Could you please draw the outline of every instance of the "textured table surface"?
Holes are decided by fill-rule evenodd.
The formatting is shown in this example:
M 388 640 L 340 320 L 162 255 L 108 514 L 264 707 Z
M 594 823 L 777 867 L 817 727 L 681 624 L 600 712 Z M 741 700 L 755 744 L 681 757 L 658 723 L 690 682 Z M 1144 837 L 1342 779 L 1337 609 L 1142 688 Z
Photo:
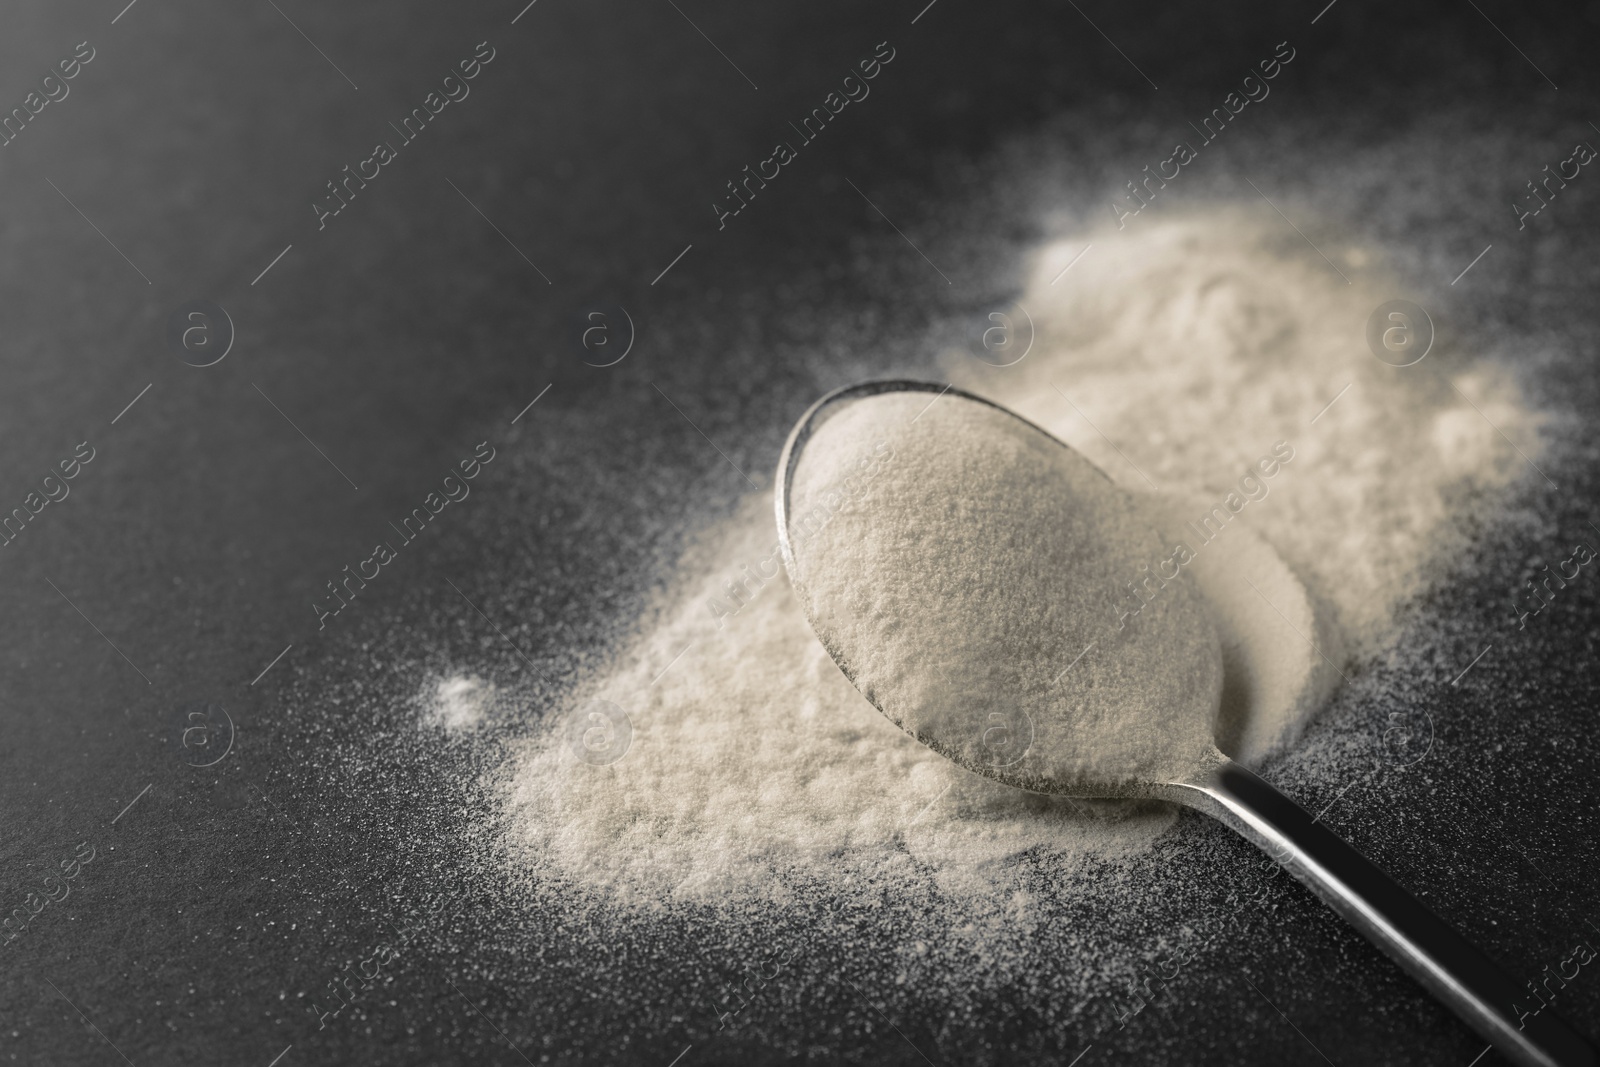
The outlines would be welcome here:
M 1047 907 L 1135 957 L 1180 924 L 1211 947 L 1126 1028 L 1062 1020 L 1047 969 L 1015 987 L 969 991 L 961 1018 L 871 953 L 904 933 L 845 902 L 773 911 L 761 938 L 687 907 L 610 931 L 585 911 L 509 904 L 483 854 L 479 772 L 558 704 L 587 661 L 613 647 L 692 531 L 729 513 L 752 479 L 765 486 L 792 420 L 824 389 L 875 374 L 936 375 L 934 347 L 1015 294 L 1018 261 L 1045 230 L 1029 190 L 1058 189 L 1064 215 L 1089 219 L 1186 116 L 1201 113 L 1280 39 L 1299 50 L 1272 101 L 1173 202 L 1254 201 L 1245 177 L 1334 230 L 1384 244 L 1440 323 L 1442 348 L 1493 335 L 1534 399 L 1570 428 L 1483 522 L 1473 553 L 1412 617 L 1402 662 L 1355 678 L 1313 729 L 1375 752 L 1369 771 L 1340 782 L 1292 755 L 1266 771 L 1524 978 L 1595 940 L 1595 582 L 1575 584 L 1536 628 L 1508 626 L 1506 603 L 1529 561 L 1590 530 L 1596 481 L 1596 198 L 1587 172 L 1526 232 L 1507 205 L 1529 179 L 1594 132 L 1594 6 L 1433 4 L 1398 15 L 1371 3 L 1143 7 L 911 1 L 887 6 L 569 3 L 339 6 L 66 0 L 0 12 L 0 106 L 19 106 L 85 40 L 92 57 L 0 152 L 0 491 L 9 510 L 86 441 L 94 456 L 0 553 L 0 893 L 20 932 L 0 948 L 0 1061 L 34 1064 L 633 1063 L 1113 1063 L 1471 1063 L 1484 1046 L 1297 886 L 1267 880 L 1247 847 L 1186 816 L 1141 865 L 1188 888 L 1138 915 L 1094 910 L 1061 893 Z M 712 205 L 783 127 L 885 40 L 896 55 L 862 100 L 722 229 Z M 483 441 L 494 453 L 471 488 L 335 617 L 310 606 Z M 529 695 L 493 735 L 447 742 L 415 731 L 417 694 L 431 676 L 465 669 Z M 474 55 L 488 63 L 334 215 L 327 189 Z M 221 363 L 186 366 L 168 342 L 169 319 L 195 299 L 225 308 L 234 336 Z M 587 366 L 577 327 L 588 309 L 621 305 L 634 323 L 633 349 L 614 367 Z M 777 949 L 793 962 L 731 1026 L 719 1026 L 713 995 Z M 349 965 L 376 960 L 383 979 L 331 1022 L 309 1007 Z M 1600 979 L 1587 967 L 1561 992 L 1560 1011 L 1591 1031 L 1600 1028 Z M 1381 759 L 1391 716 L 1430 725 L 1426 760 Z M 814 933 L 826 921 L 855 931 L 851 950 Z M 212 749 L 174 744 L 200 720 Z

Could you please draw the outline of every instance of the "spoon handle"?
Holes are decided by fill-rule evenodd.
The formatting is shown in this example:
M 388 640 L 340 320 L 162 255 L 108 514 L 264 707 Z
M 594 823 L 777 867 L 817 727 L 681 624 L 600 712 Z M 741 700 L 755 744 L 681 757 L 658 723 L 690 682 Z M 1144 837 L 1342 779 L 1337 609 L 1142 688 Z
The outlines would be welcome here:
M 1485 955 L 1365 857 L 1258 775 L 1224 758 L 1193 780 L 1175 783 L 1165 792 L 1168 798 L 1216 817 L 1262 848 L 1394 960 L 1511 1061 L 1526 1067 L 1593 1067 L 1597 1062 L 1594 1047 L 1547 1008 L 1534 986 L 1520 987 Z

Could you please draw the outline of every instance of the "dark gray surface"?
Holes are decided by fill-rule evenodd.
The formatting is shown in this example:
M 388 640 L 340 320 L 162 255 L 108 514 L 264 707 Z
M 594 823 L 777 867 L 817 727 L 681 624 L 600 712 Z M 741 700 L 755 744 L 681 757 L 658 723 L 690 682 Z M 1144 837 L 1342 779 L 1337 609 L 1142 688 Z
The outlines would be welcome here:
M 855 899 L 772 914 L 760 939 L 689 908 L 597 938 L 584 912 L 508 906 L 483 858 L 476 769 L 494 762 L 496 741 L 416 743 L 414 696 L 431 673 L 466 664 L 525 698 L 504 737 L 529 731 L 583 664 L 626 626 L 689 529 L 725 513 L 747 486 L 659 394 L 656 385 L 763 485 L 790 423 L 821 390 L 870 374 L 931 373 L 932 345 L 1014 289 L 1016 256 L 1037 234 L 1008 143 L 1086 215 L 1180 123 L 1284 37 L 1301 50 L 1267 110 L 1180 199 L 1239 198 L 1244 173 L 1318 209 L 1329 226 L 1399 247 L 1421 295 L 1439 300 L 1442 340 L 1500 342 L 1540 403 L 1583 423 L 1595 407 L 1595 198 L 1587 174 L 1525 234 L 1506 203 L 1593 120 L 1594 6 L 1443 4 L 1397 16 L 1377 4 L 1262 6 L 1083 11 L 1162 86 L 1158 93 L 1071 6 L 939 4 L 884 7 L 538 3 L 510 25 L 522 5 L 223 6 L 141 0 L 117 19 L 120 2 L 12 6 L 0 19 L 0 103 L 9 107 L 81 39 L 97 57 L 0 157 L 4 506 L 18 505 L 47 469 L 88 439 L 97 458 L 1 557 L 0 886 L 11 908 L 82 840 L 98 850 L 66 901 L 46 906 L 0 960 L 0 1059 L 39 1064 L 160 1063 L 302 1063 L 579 1062 L 730 1063 L 806 1058 L 871 1063 L 1063 1062 L 1102 1063 L 1469 1063 L 1483 1046 L 1296 886 L 1271 882 L 1242 843 L 1187 817 L 1146 862 L 1151 879 L 1181 869 L 1172 898 L 1146 914 L 1091 914 L 1059 892 L 1050 906 L 1138 960 L 1159 933 L 1187 924 L 1216 945 L 1126 1031 L 1071 1016 L 1047 967 L 1023 988 L 978 991 L 961 1017 L 839 944 L 841 932 L 891 945 L 900 933 Z M 1404 635 L 1405 667 L 1375 667 L 1341 695 L 1316 730 L 1376 754 L 1391 710 L 1436 723 L 1435 754 L 1410 770 L 1378 760 L 1328 814 L 1329 822 L 1515 971 L 1531 978 L 1593 927 L 1596 585 L 1578 585 L 1526 634 L 1507 629 L 1505 603 L 1528 562 L 1587 530 L 1597 467 L 1585 432 L 1566 432 L 1543 466 L 1559 490 L 1530 478 Z M 898 50 L 872 92 L 722 233 L 708 205 L 724 183 L 884 38 Z M 307 604 L 480 441 L 500 450 L 472 491 L 324 632 Z M 485 38 L 497 58 L 344 213 L 318 233 L 309 201 Z M 321 985 L 393 932 L 417 930 L 388 983 L 322 1031 L 304 1006 Z M 226 306 L 239 337 L 217 367 L 185 367 L 164 346 L 168 312 L 197 296 Z M 596 298 L 623 302 L 640 326 L 636 349 L 614 369 L 584 367 L 570 324 Z M 220 702 L 238 727 L 228 759 L 206 771 L 175 758 L 169 730 L 175 707 Z M 796 963 L 735 1026 L 718 1032 L 710 997 L 777 945 Z M 1313 809 L 1346 788 L 1288 759 L 1267 773 Z M 1600 980 L 1585 969 L 1560 1009 L 1592 1031 L 1600 1017 Z M 948 286 L 848 186 L 857 184 L 952 278 Z M 1489 242 L 1496 250 L 1453 290 L 1446 281 Z M 1488 642 L 1496 648 L 1456 687 L 1448 682 Z

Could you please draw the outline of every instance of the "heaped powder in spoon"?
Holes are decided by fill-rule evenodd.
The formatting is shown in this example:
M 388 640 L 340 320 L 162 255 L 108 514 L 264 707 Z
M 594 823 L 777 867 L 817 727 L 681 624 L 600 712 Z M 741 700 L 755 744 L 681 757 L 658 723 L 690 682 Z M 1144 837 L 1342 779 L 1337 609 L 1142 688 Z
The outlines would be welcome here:
M 1218 636 L 1199 593 L 1181 572 L 1134 608 L 1119 591 L 1172 549 L 1153 509 L 1042 431 L 990 405 L 956 394 L 893 392 L 839 401 L 823 411 L 797 461 L 790 493 L 793 576 L 817 632 L 861 691 L 902 729 L 968 768 L 1028 789 L 1079 796 L 1125 795 L 1146 784 L 1174 780 L 1202 763 L 1211 751 L 1223 674 Z M 892 441 L 895 459 L 877 476 L 873 500 L 847 502 L 807 537 L 804 518 L 849 480 L 875 436 Z

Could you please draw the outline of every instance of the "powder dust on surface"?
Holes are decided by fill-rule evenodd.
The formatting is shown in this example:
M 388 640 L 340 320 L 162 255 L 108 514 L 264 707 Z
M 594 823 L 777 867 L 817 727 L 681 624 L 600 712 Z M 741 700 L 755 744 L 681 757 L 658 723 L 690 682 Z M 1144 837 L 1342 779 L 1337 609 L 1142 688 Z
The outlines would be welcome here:
M 984 367 L 962 352 L 941 357 L 953 382 L 1007 406 L 1080 452 L 1130 493 L 1143 494 L 1167 514 L 1166 539 L 1186 538 L 1194 560 L 1186 569 L 1220 625 L 1226 674 L 1218 742 L 1254 766 L 1298 745 L 1307 720 L 1335 686 L 1384 653 L 1402 611 L 1464 540 L 1460 514 L 1525 474 L 1522 452 L 1537 459 L 1541 415 L 1524 403 L 1512 377 L 1490 360 L 1457 362 L 1448 377 L 1427 365 L 1394 369 L 1353 344 L 1372 308 L 1391 295 L 1358 278 L 1350 285 L 1283 243 L 1259 216 L 1213 212 L 1110 235 L 1092 233 L 1042 246 L 1019 298 L 1036 330 L 1028 357 L 1010 367 Z M 819 642 L 782 570 L 770 491 L 750 494 L 731 517 L 699 533 L 631 640 L 491 773 L 499 859 L 521 883 L 602 910 L 610 924 L 686 907 L 740 926 L 772 909 L 849 898 L 859 890 L 918 902 L 904 918 L 930 946 L 924 968 L 947 956 L 971 974 L 1032 976 L 1043 933 L 1036 889 L 1041 876 L 1058 896 L 1128 908 L 1144 896 L 1176 891 L 1131 873 L 1173 826 L 1172 808 L 1029 794 L 964 770 L 897 729 L 847 681 Z M 569 742 L 568 719 L 594 698 L 623 708 L 632 734 L 624 757 L 608 764 L 582 759 Z M 860 477 L 840 505 L 844 512 L 884 507 L 885 478 Z M 1228 518 L 1208 542 L 1191 528 L 1216 505 Z M 1265 479 L 1258 462 L 1282 442 L 1294 456 Z M 1058 286 L 1051 281 L 1091 241 L 1096 249 Z M 1071 980 L 1093 986 L 1087 967 Z

